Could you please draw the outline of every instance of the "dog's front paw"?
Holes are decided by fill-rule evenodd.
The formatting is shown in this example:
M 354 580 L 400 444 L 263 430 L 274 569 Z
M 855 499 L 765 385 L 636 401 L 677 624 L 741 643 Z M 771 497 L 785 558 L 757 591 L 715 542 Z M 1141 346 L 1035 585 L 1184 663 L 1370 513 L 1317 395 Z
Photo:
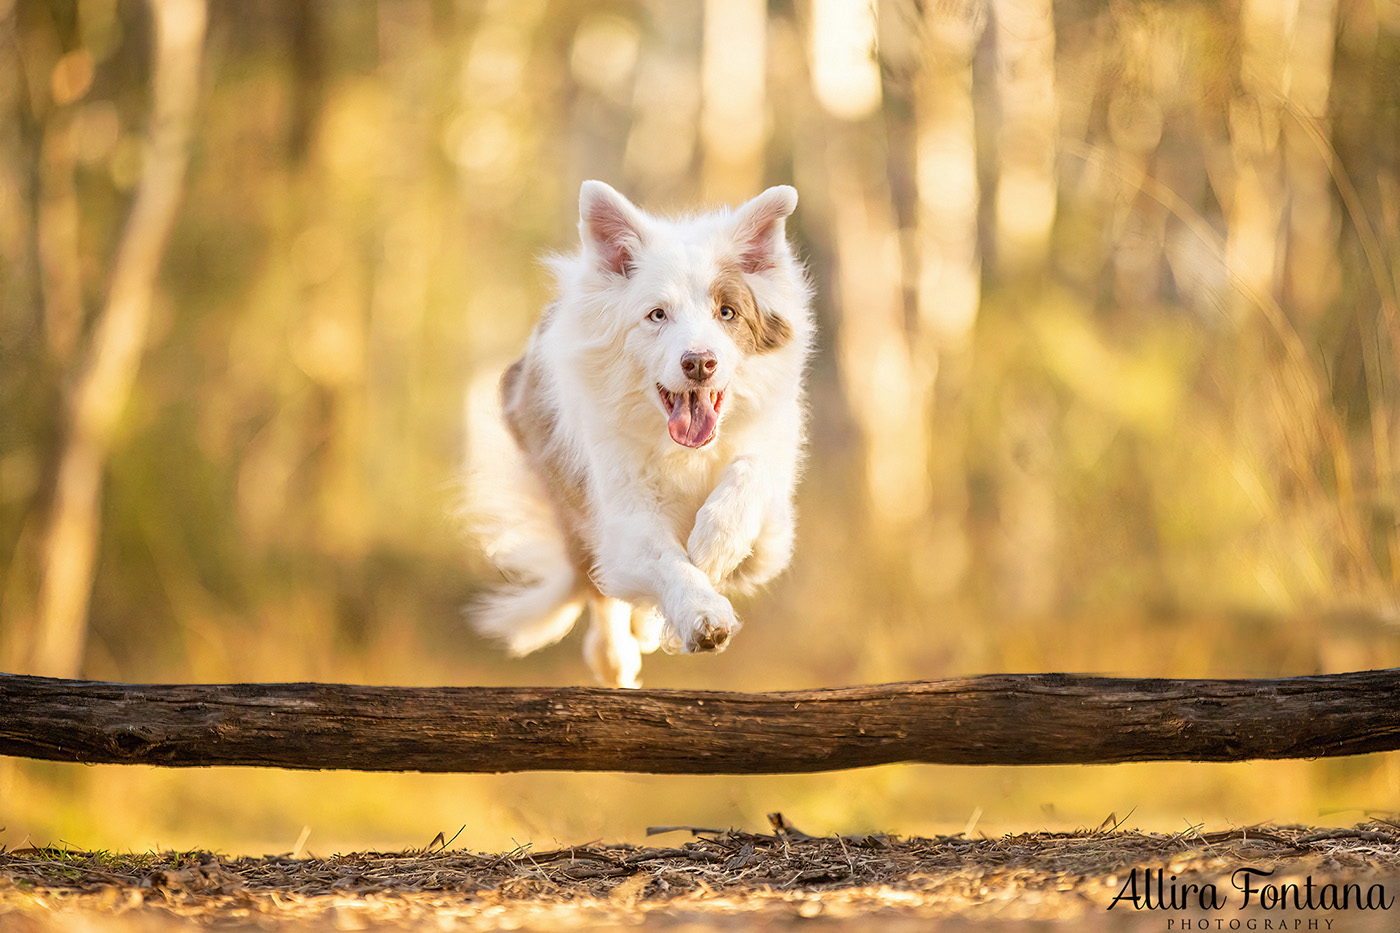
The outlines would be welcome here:
M 711 600 L 668 617 L 663 625 L 661 635 L 661 647 L 667 654 L 681 654 L 722 651 L 740 627 L 740 623 L 729 601 L 716 593 Z
M 710 503 L 701 508 L 697 514 L 695 524 L 687 542 L 687 557 L 713 584 L 718 584 L 732 573 L 751 553 L 760 528 L 756 511 L 745 509 L 738 510 L 728 509 L 717 503 Z

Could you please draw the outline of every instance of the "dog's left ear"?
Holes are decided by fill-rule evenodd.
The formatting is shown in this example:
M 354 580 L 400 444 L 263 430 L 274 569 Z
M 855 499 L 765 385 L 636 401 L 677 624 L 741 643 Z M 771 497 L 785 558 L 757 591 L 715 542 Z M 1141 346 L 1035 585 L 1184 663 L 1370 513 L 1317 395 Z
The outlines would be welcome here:
M 602 270 L 615 275 L 629 276 L 632 272 L 635 256 L 642 243 L 645 222 L 636 207 L 617 191 L 601 181 L 591 180 L 583 182 L 580 195 L 580 231 L 585 248 Z
M 798 196 L 794 187 L 784 185 L 770 188 L 743 205 L 736 214 L 735 237 L 739 252 L 739 263 L 743 273 L 759 273 L 772 269 L 775 265 L 784 246 L 784 221 L 796 208 Z

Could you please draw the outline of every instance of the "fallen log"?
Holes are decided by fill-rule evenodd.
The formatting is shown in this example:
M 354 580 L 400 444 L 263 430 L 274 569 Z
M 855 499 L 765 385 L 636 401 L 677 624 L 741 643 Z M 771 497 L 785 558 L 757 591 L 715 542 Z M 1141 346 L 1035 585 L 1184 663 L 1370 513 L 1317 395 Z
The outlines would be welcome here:
M 322 684 L 133 685 L 0 674 L 0 755 L 70 762 L 140 764 L 177 767 L 238 766 L 379 771 L 492 772 L 547 770 L 736 774 L 815 772 L 901 762 L 992 765 L 1078 764 L 1165 760 L 1225 761 L 1343 756 L 1400 749 L 1400 670 L 1385 670 L 1277 679 L 1239 680 L 1128 679 L 1056 674 L 994 675 L 938 681 L 766 693 L 585 688 L 382 687 Z

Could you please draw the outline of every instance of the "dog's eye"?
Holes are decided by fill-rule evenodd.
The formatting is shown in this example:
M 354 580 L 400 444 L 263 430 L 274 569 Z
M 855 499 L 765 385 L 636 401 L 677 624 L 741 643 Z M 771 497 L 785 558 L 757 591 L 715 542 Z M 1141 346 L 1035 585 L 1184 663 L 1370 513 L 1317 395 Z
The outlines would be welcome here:
M 735 318 L 736 314 L 733 308 L 729 306 L 721 306 L 719 313 L 719 318 L 724 321 L 730 321 Z
M 647 316 L 649 320 L 659 323 L 665 321 L 667 316 L 665 309 L 661 308 L 654 308 Z

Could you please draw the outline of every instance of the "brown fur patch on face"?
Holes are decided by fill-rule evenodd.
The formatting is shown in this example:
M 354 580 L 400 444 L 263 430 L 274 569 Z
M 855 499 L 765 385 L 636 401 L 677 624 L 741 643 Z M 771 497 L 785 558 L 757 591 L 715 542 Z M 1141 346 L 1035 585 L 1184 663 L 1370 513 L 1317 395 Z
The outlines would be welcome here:
M 716 316 L 724 306 L 731 308 L 736 313 L 731 323 L 736 343 L 745 354 L 762 354 L 776 350 L 788 343 L 793 335 L 791 324 L 782 317 L 760 309 L 738 266 L 722 270 L 711 285 L 710 292 Z

